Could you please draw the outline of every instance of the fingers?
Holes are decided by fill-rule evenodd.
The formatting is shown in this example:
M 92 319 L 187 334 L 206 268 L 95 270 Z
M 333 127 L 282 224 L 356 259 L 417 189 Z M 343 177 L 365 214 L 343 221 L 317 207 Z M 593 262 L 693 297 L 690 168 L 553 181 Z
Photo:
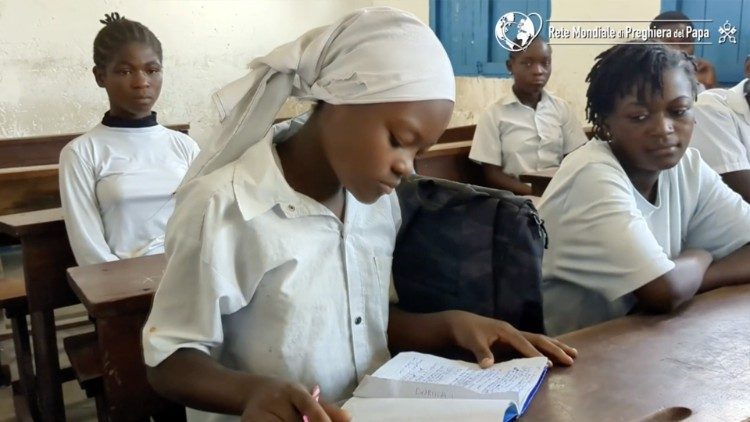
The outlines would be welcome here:
M 505 323 L 507 325 L 501 334 L 503 340 L 524 356 L 527 357 L 539 357 L 543 355 L 521 332 L 509 324 Z
M 488 368 L 494 364 L 494 356 L 491 351 L 489 347 L 492 342 L 488 342 L 487 339 L 476 336 L 472 336 L 471 344 L 464 346 L 471 351 L 475 356 L 477 363 L 483 368 Z
M 561 341 L 551 337 L 551 341 L 564 350 L 567 355 L 575 359 L 578 355 L 578 353 L 577 349 L 573 348 L 574 347 L 569 346 Z
M 325 402 L 321 401 L 320 404 L 324 411 L 330 418 L 332 422 L 347 422 L 351 421 L 351 415 L 346 410 L 342 409 L 337 406 L 330 403 Z
M 571 348 L 557 340 L 548 337 L 543 335 L 528 333 L 524 333 L 525 335 L 536 348 L 540 350 L 553 361 L 567 366 L 572 365 L 574 361 L 572 355 L 567 352 L 577 354 L 576 349 Z
M 310 393 L 300 386 L 292 388 L 289 395 L 291 403 L 299 414 L 306 416 L 309 422 L 331 422 L 331 419 L 321 405 L 313 397 Z

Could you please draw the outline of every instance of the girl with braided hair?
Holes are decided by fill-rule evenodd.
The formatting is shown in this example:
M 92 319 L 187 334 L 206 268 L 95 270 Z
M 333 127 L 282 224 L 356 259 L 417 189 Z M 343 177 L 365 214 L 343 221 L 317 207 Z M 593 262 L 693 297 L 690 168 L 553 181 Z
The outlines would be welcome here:
M 78 264 L 85 265 L 164 252 L 165 225 L 174 208 L 173 194 L 198 151 L 197 145 L 189 136 L 166 128 L 157 123 L 156 113 L 152 109 L 160 93 L 162 82 L 162 47 L 155 35 L 144 25 L 113 13 L 101 21 L 104 25 L 94 40 L 94 74 L 97 84 L 106 90 L 109 100 L 109 107 L 100 124 L 63 147 L 60 158 L 60 192 L 69 240 Z
M 660 45 L 642 45 L 630 43 L 613 47 L 600 54 L 588 76 L 587 114 L 597 137 L 566 158 L 544 194 L 539 209 L 549 233 L 550 243 L 542 265 L 545 323 L 549 333 L 555 335 L 624 315 L 639 309 L 655 312 L 670 312 L 691 299 L 695 294 L 727 285 L 743 283 L 750 279 L 750 205 L 724 184 L 718 174 L 705 164 L 696 150 L 688 148 L 694 124 L 693 106 L 697 89 L 694 63 L 685 53 Z

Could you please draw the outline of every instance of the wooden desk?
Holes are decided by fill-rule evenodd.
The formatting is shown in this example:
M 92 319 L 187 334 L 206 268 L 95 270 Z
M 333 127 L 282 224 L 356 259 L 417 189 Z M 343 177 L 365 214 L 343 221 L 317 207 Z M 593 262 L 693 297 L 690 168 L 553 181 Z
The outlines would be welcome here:
M 427 151 L 415 158 L 414 163 L 414 168 L 417 174 L 421 175 L 446 179 L 464 183 L 469 183 L 479 185 L 484 185 L 484 178 L 481 166 L 471 161 L 468 157 L 471 146 L 471 141 L 456 142 L 436 144 Z
M 519 174 L 519 181 L 526 183 L 531 183 L 532 191 L 532 195 L 541 197 L 553 177 L 559 168 L 550 168 L 537 172 Z
M 60 207 L 60 198 L 58 180 L 58 164 L 8 168 L 0 168 L 0 215 L 12 214 L 48 208 Z
M 681 415 L 693 414 L 695 421 L 747 421 L 750 414 L 750 285 L 723 288 L 697 296 L 689 305 L 675 314 L 659 316 L 627 316 L 559 337 L 579 350 L 579 358 L 573 367 L 552 369 L 524 417 L 523 421 L 678 421 Z M 662 414 L 664 419 L 653 419 Z
M 26 350 L 22 345 L 18 358 L 19 372 L 26 399 L 25 403 L 32 415 L 42 420 L 64 420 L 64 410 L 61 383 L 74 378 L 71 370 L 60 371 L 54 317 L 54 309 L 78 303 L 77 299 L 68 286 L 65 279 L 65 269 L 76 264 L 69 246 L 61 209 L 57 208 L 10 215 L 0 216 L 0 232 L 19 240 L 22 247 L 22 261 L 26 294 L 26 305 L 31 318 L 32 337 L 35 374 L 28 372 L 32 371 L 30 362 L 25 362 Z M 26 328 L 24 318 L 22 326 L 14 327 L 14 341 L 18 342 L 28 338 L 23 335 Z M 22 411 L 16 406 L 17 413 Z
M 95 321 L 98 340 L 103 360 L 105 394 L 108 412 L 112 421 L 141 419 L 154 414 L 161 415 L 167 420 L 184 419 L 184 408 L 159 397 L 151 388 L 147 381 L 142 352 L 141 331 L 150 311 L 153 295 L 163 274 L 166 263 L 163 255 L 149 256 L 94 265 L 70 268 L 67 272 L 69 284 Z

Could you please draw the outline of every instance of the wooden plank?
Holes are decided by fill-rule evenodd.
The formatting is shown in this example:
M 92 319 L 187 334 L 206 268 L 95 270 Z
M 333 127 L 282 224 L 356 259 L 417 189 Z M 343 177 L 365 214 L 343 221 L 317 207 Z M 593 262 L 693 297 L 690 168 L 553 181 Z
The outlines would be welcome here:
M 4 139 L 0 141 L 0 168 L 19 167 L 55 164 L 59 162 L 59 156 L 62 149 L 65 145 L 73 139 L 81 135 L 81 133 L 73 133 L 71 134 L 62 134 L 28 137 Z M 178 124 L 174 125 L 167 125 L 168 128 L 187 134 L 190 128 L 190 124 Z
M 461 141 L 471 141 L 473 138 L 476 129 L 476 125 L 468 125 L 462 126 L 448 128 L 444 132 L 440 137 L 437 142 L 439 144 L 445 143 L 449 143 Z

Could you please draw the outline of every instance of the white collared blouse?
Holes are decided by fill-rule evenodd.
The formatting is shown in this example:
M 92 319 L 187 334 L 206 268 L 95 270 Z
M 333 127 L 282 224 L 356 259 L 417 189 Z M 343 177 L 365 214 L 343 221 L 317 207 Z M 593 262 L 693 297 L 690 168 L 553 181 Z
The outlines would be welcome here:
M 329 209 L 311 198 L 295 191 L 286 183 L 276 154 L 271 130 L 266 138 L 252 147 L 236 162 L 187 184 L 179 191 L 177 208 L 167 230 L 167 268 L 155 297 L 151 314 L 142 332 L 146 365 L 155 366 L 180 348 L 194 348 L 209 354 L 228 368 L 298 381 L 311 389 L 319 383 L 324 398 L 332 402 L 348 398 L 360 379 L 389 359 L 386 334 L 388 320 L 391 262 L 400 213 L 396 194 L 384 196 L 371 205 L 362 204 L 347 192 L 344 222 L 340 221 Z M 235 417 L 216 415 L 190 410 L 190 420 L 239 420 Z M 277 141 L 284 135 L 277 132 Z
M 535 109 L 521 103 L 511 90 L 508 94 L 492 105 L 485 111 L 478 121 L 469 156 L 472 160 L 502 167 L 505 173 L 514 176 L 524 173 L 537 171 L 559 166 L 564 156 L 585 143 L 587 139 L 581 125 L 567 102 L 543 90 L 540 102 Z

